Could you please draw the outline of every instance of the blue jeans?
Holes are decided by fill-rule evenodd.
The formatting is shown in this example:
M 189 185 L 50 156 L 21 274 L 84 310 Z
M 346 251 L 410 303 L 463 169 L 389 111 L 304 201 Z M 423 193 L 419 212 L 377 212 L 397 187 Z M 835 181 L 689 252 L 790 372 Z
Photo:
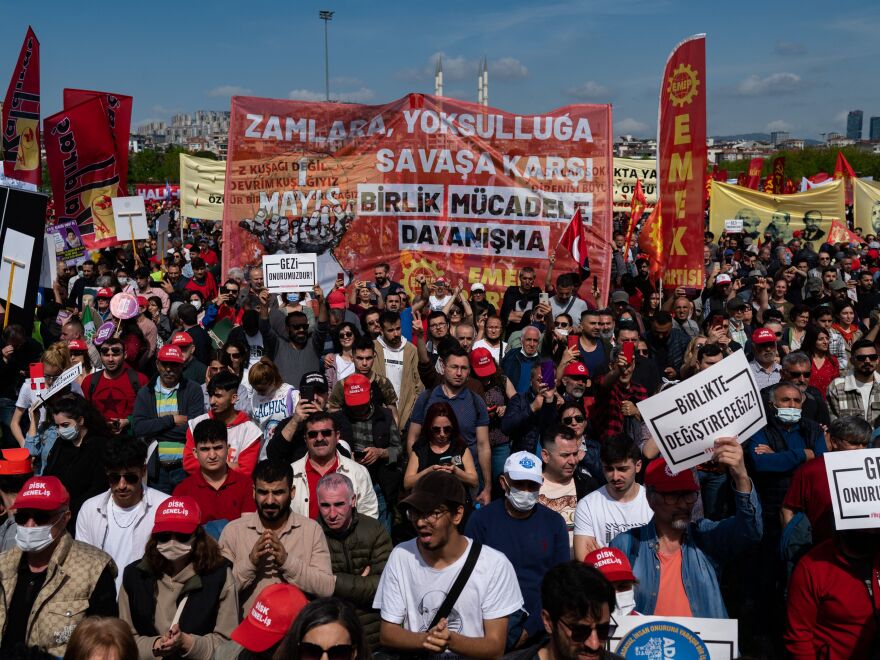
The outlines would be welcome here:
M 705 518 L 715 521 L 722 520 L 730 515 L 728 483 L 728 477 L 726 472 L 718 473 L 703 471 L 698 471 L 698 475 Z
M 391 534 L 392 519 L 384 494 L 378 485 L 374 485 L 374 491 L 376 495 L 378 503 L 378 520 L 385 528 L 388 533 Z
M 149 486 L 170 496 L 173 492 L 174 488 L 186 478 L 187 474 L 182 467 L 169 469 L 160 466 L 157 479 L 153 482 L 149 484 Z
M 501 496 L 502 492 L 499 483 L 499 477 L 503 472 L 504 463 L 511 453 L 509 443 L 498 445 L 492 447 L 491 461 L 492 477 L 492 495 L 493 499 Z

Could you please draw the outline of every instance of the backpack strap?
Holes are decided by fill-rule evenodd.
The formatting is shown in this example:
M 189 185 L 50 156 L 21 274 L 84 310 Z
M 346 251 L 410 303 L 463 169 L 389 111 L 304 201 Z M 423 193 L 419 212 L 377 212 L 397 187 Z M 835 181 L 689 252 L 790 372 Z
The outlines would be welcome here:
M 448 617 L 471 575 L 481 552 L 482 544 L 476 541 L 472 541 L 468 556 L 463 567 L 457 576 L 451 588 L 443 602 L 435 614 L 428 628 L 429 630 L 437 625 L 441 619 Z

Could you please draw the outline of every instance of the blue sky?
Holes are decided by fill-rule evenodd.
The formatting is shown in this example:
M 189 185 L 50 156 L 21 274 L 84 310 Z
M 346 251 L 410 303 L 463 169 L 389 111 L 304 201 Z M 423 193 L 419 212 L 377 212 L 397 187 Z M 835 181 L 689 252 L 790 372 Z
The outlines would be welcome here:
M 104 2 L 31 2 L 12 12 L 7 0 L 0 23 L 0 86 L 4 90 L 29 22 L 40 40 L 44 117 L 61 109 L 61 90 L 65 85 L 134 95 L 134 124 L 200 109 L 229 109 L 230 93 L 281 98 L 324 99 L 323 23 L 317 18 L 320 8 L 336 11 L 330 29 L 331 97 L 380 104 L 412 91 L 433 92 L 433 61 L 441 53 L 445 64 L 445 95 L 476 100 L 475 70 L 484 54 L 490 62 L 490 104 L 512 112 L 538 113 L 571 103 L 613 103 L 616 134 L 653 135 L 656 131 L 657 94 L 665 60 L 677 40 L 698 32 L 707 32 L 709 134 L 788 130 L 795 136 L 817 138 L 822 132 L 844 131 L 846 111 L 857 108 L 865 110 L 865 134 L 869 116 L 880 115 L 877 69 L 880 52 L 880 4 L 843 1 L 730 2 L 595 0 L 551 2 L 508 0 L 449 0 L 437 3 L 342 0 L 286 2 Z

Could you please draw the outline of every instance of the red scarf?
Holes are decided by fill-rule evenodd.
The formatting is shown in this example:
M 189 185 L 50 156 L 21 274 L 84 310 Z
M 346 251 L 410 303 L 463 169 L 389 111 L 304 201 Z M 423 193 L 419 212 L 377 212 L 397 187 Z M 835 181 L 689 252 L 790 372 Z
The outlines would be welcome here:
M 839 323 L 834 323 L 831 327 L 835 330 L 842 336 L 847 344 L 851 343 L 855 334 L 858 330 L 858 326 L 854 324 L 850 325 L 851 330 L 845 330 Z

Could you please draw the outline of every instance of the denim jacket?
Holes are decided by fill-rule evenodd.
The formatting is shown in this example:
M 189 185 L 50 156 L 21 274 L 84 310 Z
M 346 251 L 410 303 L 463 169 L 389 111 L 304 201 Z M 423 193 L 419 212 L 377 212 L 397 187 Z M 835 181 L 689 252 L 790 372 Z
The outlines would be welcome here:
M 762 538 L 763 527 L 760 505 L 754 484 L 749 494 L 735 491 L 736 514 L 718 522 L 704 519 L 689 525 L 682 540 L 682 579 L 693 616 L 705 618 L 728 618 L 721 594 L 717 573 L 720 565 Z M 636 610 L 647 615 L 654 614 L 660 583 L 659 541 L 653 519 L 649 523 L 620 534 L 612 540 L 611 546 L 620 549 L 626 554 L 639 581 L 635 588 Z
M 47 460 L 52 449 L 57 439 L 57 427 L 53 425 L 49 425 L 45 430 L 34 435 L 27 435 L 25 439 L 25 446 L 29 451 L 33 461 L 34 475 L 41 476 L 46 466 Z

